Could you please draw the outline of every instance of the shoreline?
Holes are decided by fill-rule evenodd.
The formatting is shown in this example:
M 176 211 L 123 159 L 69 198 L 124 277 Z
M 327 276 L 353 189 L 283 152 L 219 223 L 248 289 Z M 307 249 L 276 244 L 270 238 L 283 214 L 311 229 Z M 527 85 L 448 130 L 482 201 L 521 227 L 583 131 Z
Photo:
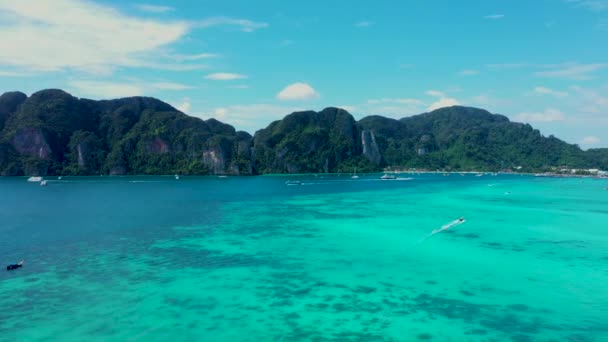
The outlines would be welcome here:
M 412 175 L 428 174 L 432 174 L 448 176 L 455 175 L 473 175 L 478 177 L 485 176 L 489 176 L 493 177 L 503 175 L 524 176 L 546 178 L 575 178 L 608 179 L 608 175 L 563 174 L 559 173 L 536 173 L 514 172 L 495 172 L 473 171 L 405 171 L 391 170 L 389 171 L 373 172 L 357 173 L 361 176 L 368 175 L 399 174 Z M 179 175 L 179 177 L 212 177 L 216 178 L 272 176 L 276 177 L 319 176 L 336 176 L 338 177 L 352 175 L 352 173 L 343 172 L 341 173 L 295 173 L 291 174 L 285 173 L 272 173 L 266 174 L 244 175 L 215 174 L 199 175 Z M 131 175 L 63 175 L 39 176 L 0 176 L 0 179 L 15 179 L 22 178 L 27 179 L 31 177 L 42 177 L 43 179 L 64 178 L 68 177 L 73 178 L 104 177 L 116 178 L 137 177 L 174 177 L 177 175 L 161 174 L 152 175 L 148 174 L 133 174 Z

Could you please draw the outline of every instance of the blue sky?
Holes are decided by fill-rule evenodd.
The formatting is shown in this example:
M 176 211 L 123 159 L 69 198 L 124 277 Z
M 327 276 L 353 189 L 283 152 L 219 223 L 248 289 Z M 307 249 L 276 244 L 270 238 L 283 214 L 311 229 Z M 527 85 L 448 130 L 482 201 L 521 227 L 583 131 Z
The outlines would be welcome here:
M 295 110 L 336 106 L 348 109 L 357 119 L 372 113 L 399 118 L 454 104 L 475 106 L 506 115 L 515 121 L 528 122 L 546 135 L 552 134 L 585 147 L 608 147 L 608 0 L 435 1 L 431 0 L 375 1 L 160 1 L 0 0 L 0 91 L 20 90 L 29 93 L 46 88 L 62 88 L 79 97 L 102 99 L 139 95 L 153 96 L 170 103 L 188 114 L 204 118 L 214 117 L 251 133 Z

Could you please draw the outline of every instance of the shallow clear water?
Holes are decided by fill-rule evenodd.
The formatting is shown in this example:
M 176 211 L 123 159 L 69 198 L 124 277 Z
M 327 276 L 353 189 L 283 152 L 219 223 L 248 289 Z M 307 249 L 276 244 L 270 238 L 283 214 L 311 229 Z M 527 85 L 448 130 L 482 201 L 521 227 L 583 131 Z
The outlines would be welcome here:
M 402 175 L 413 179 L 379 181 L 379 175 L 367 175 L 353 181 L 348 177 L 268 176 L 244 178 L 184 177 L 178 181 L 170 177 L 65 178 L 44 188 L 21 179 L 0 179 L 0 262 L 6 264 L 26 258 L 26 267 L 12 272 L 0 271 L 0 340 L 16 341 L 338 341 L 608 341 L 608 193 L 606 180 L 545 178 L 517 176 Z M 463 215 L 467 222 L 429 237 L 433 231 Z M 285 186 L 287 180 L 299 179 L 303 185 Z

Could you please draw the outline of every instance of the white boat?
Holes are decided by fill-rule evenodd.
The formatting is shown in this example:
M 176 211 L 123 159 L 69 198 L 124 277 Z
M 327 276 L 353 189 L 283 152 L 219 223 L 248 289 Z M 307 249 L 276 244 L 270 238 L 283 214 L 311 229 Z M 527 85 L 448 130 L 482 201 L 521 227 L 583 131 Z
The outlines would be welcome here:
M 176 180 L 179 180 L 180 179 L 179 175 L 176 174 L 175 177 Z
M 285 185 L 290 186 L 295 186 L 303 184 L 299 181 L 295 180 L 289 180 L 285 182 Z
M 47 186 L 47 181 L 45 180 L 43 180 L 40 182 L 40 186 L 44 187 Z
M 227 176 L 225 175 L 219 175 L 218 178 L 227 178 Z
M 350 178 L 354 179 L 358 179 L 359 177 L 357 174 L 356 169 L 355 167 L 354 172 L 354 173 L 352 177 Z
M 31 177 L 27 179 L 29 180 L 26 181 L 33 182 L 40 182 L 44 179 L 42 177 L 34 176 Z
M 384 175 L 380 177 L 380 179 L 385 180 L 392 180 L 396 179 L 396 176 L 387 174 L 384 174 Z

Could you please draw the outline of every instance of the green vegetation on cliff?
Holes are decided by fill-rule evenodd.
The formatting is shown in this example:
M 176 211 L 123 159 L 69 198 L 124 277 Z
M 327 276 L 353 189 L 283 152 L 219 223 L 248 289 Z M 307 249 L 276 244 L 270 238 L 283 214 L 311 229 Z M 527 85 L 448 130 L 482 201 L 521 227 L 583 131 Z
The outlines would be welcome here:
M 53 174 L 86 175 L 111 174 L 225 174 L 253 174 L 252 166 L 243 161 L 250 160 L 249 150 L 241 148 L 244 140 L 248 146 L 253 138 L 245 132 L 237 132 L 230 126 L 213 119 L 205 121 L 185 115 L 164 102 L 152 98 L 136 97 L 105 101 L 95 101 L 76 98 L 61 90 L 43 90 L 28 98 L 10 93 L 4 94 L 0 99 L 0 111 L 3 127 L 0 133 L 0 175 L 44 175 Z
M 213 119 L 203 120 L 185 115 L 166 103 L 152 98 L 138 97 L 99 101 L 76 98 L 61 90 L 43 90 L 30 96 L 17 92 L 6 93 L 0 96 L 0 175 L 60 175 L 135 174 L 232 174 L 351 172 L 356 168 L 358 172 L 379 171 L 385 168 L 407 168 L 453 170 L 499 170 L 522 166 L 524 171 L 540 171 L 555 167 L 608 169 L 608 149 L 581 150 L 578 146 L 566 143 L 552 136 L 545 137 L 529 125 L 510 122 L 505 116 L 492 114 L 482 109 L 455 106 L 397 120 L 378 116 L 368 116 L 358 122 L 346 111 L 336 108 L 327 108 L 319 112 L 309 111 L 292 113 L 260 130 L 253 136 Z

